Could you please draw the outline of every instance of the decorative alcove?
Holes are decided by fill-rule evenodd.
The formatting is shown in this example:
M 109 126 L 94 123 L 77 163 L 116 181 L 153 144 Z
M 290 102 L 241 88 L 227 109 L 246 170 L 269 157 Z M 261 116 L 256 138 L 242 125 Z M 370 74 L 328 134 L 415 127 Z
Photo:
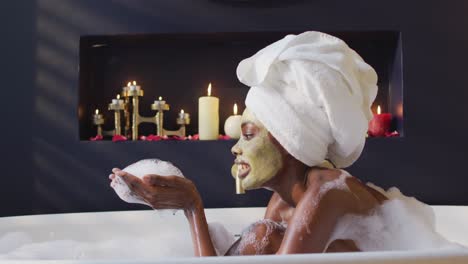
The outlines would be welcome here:
M 171 109 L 164 114 L 164 128 L 172 130 L 179 129 L 175 121 L 181 108 L 191 114 L 191 124 L 187 126 L 187 135 L 197 134 L 198 128 L 198 98 L 205 95 L 209 82 L 213 85 L 213 95 L 220 98 L 220 133 L 224 133 L 223 128 L 224 121 L 231 115 L 234 103 L 238 104 L 241 112 L 245 107 L 243 104 L 248 88 L 238 81 L 235 73 L 237 65 L 241 60 L 252 55 L 260 49 L 288 34 L 301 32 L 239 32 L 235 33 L 171 34 L 106 35 L 96 36 L 82 36 L 80 40 L 80 51 L 79 118 L 80 140 L 87 140 L 96 134 L 96 128 L 93 124 L 92 119 L 95 109 L 100 109 L 106 120 L 103 128 L 109 130 L 114 127 L 113 112 L 107 110 L 107 106 L 129 81 L 136 80 L 144 91 L 144 95 L 140 100 L 140 114 L 144 116 L 152 116 L 156 113 L 149 106 L 160 96 L 170 104 Z M 348 31 L 346 32 L 326 32 L 342 39 L 362 56 L 377 71 L 379 91 L 373 107 L 373 112 L 379 104 L 384 111 L 393 114 L 392 129 L 403 135 L 403 105 L 402 54 L 400 33 L 396 31 Z M 141 124 L 139 131 L 140 136 L 154 133 L 156 127 L 152 124 Z

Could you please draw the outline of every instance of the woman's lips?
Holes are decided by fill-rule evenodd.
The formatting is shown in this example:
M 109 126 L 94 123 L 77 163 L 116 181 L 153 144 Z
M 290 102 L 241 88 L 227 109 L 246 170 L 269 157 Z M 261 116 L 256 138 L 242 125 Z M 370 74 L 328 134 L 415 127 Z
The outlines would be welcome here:
M 237 163 L 238 169 L 238 177 L 241 179 L 245 178 L 249 173 L 250 171 L 250 166 L 249 164 L 244 162 L 239 162 L 241 163 Z

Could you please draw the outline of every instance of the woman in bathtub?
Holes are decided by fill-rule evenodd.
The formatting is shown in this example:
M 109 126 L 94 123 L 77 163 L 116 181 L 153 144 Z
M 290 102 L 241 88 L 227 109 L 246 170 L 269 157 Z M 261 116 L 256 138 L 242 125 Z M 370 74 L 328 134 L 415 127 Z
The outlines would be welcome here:
M 239 64 L 237 74 L 241 82 L 251 87 L 246 99 L 246 109 L 242 116 L 242 136 L 232 150 L 235 160 L 232 170 L 233 176 L 238 177 L 243 188 L 247 190 L 266 188 L 274 192 L 267 207 L 264 220 L 252 224 L 228 250 L 226 255 L 278 254 L 356 251 L 360 249 L 353 240 L 335 238 L 334 231 L 339 220 L 345 215 L 367 215 L 386 199 L 384 195 L 367 186 L 341 169 L 350 165 L 359 158 L 364 145 L 368 122 L 372 115 L 369 109 L 377 93 L 377 77 L 375 71 L 341 40 L 319 32 L 307 32 L 296 36 L 292 34 L 265 48 Z M 208 229 L 202 201 L 195 185 L 189 179 L 173 176 L 146 175 L 143 180 L 115 168 L 112 173 L 121 177 L 135 193 L 156 209 L 183 209 L 190 225 L 195 254 L 199 256 L 212 256 L 216 254 Z

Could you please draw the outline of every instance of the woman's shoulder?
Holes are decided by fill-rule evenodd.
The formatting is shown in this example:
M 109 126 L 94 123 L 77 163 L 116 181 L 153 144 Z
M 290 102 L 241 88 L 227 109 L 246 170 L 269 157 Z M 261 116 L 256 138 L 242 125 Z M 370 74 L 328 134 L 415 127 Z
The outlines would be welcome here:
M 349 178 L 354 178 L 346 171 L 339 169 L 330 168 L 316 167 L 312 167 L 309 172 L 307 176 L 308 186 L 315 187 L 320 187 L 324 185 L 331 187 L 333 182 L 335 187 L 341 187 L 341 185 L 346 184 L 346 180 Z
M 312 168 L 308 176 L 309 185 L 308 185 L 312 192 L 318 192 L 319 195 L 322 196 L 326 193 L 332 190 L 339 190 L 354 194 L 353 196 L 361 198 L 365 200 L 375 200 L 379 203 L 383 202 L 386 198 L 386 197 L 374 189 L 368 186 L 352 175 L 346 171 L 342 169 L 338 169 L 322 168 L 318 167 L 316 168 Z

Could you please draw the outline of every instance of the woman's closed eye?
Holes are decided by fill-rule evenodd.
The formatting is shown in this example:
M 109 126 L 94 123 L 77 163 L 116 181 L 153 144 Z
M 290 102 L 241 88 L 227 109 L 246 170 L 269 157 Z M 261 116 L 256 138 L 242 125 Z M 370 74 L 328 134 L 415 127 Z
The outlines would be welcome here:
M 249 139 L 253 138 L 254 134 L 252 133 L 244 133 L 243 136 L 246 140 L 251 140 Z

